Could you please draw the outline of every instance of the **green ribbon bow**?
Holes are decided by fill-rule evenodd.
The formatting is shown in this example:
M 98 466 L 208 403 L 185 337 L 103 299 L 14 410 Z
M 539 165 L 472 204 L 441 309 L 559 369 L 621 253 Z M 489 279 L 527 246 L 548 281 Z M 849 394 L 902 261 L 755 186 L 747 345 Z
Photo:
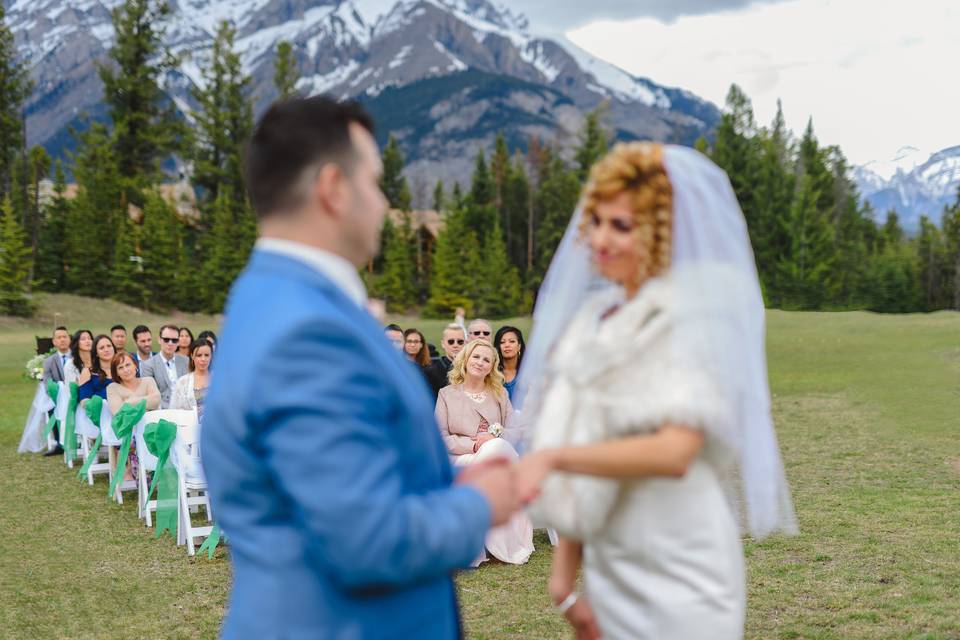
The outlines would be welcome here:
M 108 497 L 113 497 L 118 486 L 123 476 L 132 441 L 134 427 L 142 418 L 146 410 L 146 400 L 142 400 L 136 405 L 124 404 L 118 413 L 113 417 L 112 426 L 115 435 L 121 442 L 117 463 L 108 491 Z
M 221 531 L 218 524 L 215 523 L 210 533 L 198 549 L 198 552 L 206 551 L 208 559 L 212 559 L 215 551 L 221 538 Z
M 143 436 L 147 450 L 158 459 L 146 500 L 150 500 L 156 487 L 157 490 L 156 531 L 155 537 L 159 538 L 163 532 L 168 530 L 175 536 L 177 521 L 177 491 L 178 477 L 177 472 L 169 459 L 170 450 L 177 433 L 177 424 L 162 419 L 157 422 L 146 425 Z
M 64 444 L 66 459 L 68 463 L 76 460 L 76 418 L 75 414 L 78 402 L 78 386 L 74 381 L 68 384 L 69 392 L 69 398 L 64 427 Z
M 98 428 L 98 433 L 93 446 L 91 448 L 81 468 L 78 472 L 77 477 L 81 479 L 87 474 L 94 461 L 98 458 L 98 454 L 102 441 L 102 432 L 100 423 L 104 399 L 99 396 L 94 396 L 89 399 L 85 405 L 85 411 L 90 420 Z
M 46 385 L 46 392 L 55 405 L 58 398 L 59 390 L 59 386 L 56 381 L 48 378 Z M 44 439 L 47 439 L 50 435 L 54 426 L 58 423 L 56 416 L 56 405 L 50 416 L 44 431 Z

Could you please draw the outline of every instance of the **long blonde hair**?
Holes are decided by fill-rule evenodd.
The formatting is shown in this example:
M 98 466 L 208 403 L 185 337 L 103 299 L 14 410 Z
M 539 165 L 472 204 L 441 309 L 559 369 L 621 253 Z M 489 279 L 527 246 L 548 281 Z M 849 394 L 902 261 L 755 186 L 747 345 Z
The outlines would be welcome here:
M 481 339 L 469 341 L 455 358 L 448 376 L 448 380 L 451 385 L 459 385 L 464 383 L 466 378 L 466 363 L 477 348 L 483 347 L 489 349 L 492 353 L 492 368 L 484 380 L 485 387 L 497 397 L 501 397 L 505 391 L 503 375 L 499 368 L 499 355 L 497 351 L 489 341 Z

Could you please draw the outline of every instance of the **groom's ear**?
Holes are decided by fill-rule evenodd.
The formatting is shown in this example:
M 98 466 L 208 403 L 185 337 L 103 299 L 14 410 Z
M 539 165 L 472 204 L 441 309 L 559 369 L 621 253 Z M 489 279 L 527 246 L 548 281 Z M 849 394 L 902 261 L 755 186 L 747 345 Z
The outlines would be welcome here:
M 347 176 L 337 162 L 328 162 L 321 167 L 312 186 L 312 197 L 324 213 L 339 220 L 345 213 L 349 187 Z

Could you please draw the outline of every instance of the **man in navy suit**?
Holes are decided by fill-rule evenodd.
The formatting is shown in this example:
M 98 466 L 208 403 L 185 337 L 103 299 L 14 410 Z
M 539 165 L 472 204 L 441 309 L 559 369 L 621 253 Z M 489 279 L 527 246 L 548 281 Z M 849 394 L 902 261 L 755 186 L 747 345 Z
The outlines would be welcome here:
M 505 462 L 470 468 L 455 476 L 434 420 L 430 389 L 386 339 L 376 320 L 365 311 L 366 293 L 356 270 L 376 254 L 387 203 L 378 186 L 381 168 L 371 120 L 357 103 L 339 103 L 320 96 L 275 103 L 259 122 L 248 147 L 245 167 L 248 192 L 259 219 L 260 236 L 249 263 L 229 294 L 213 384 L 206 400 L 201 449 L 215 516 L 229 540 L 234 573 L 232 594 L 222 633 L 225 638 L 388 638 L 447 639 L 461 635 L 451 572 L 467 565 L 481 552 L 488 528 L 505 522 L 519 506 L 511 469 Z

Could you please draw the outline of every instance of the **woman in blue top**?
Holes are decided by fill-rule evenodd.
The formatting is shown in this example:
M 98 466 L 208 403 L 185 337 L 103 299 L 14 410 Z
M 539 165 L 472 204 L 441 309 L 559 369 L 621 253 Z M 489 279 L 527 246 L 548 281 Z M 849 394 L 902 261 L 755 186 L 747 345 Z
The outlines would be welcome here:
M 496 332 L 494 343 L 500 357 L 500 368 L 504 377 L 504 385 L 512 402 L 513 392 L 517 382 L 517 376 L 525 349 L 525 345 L 522 332 L 518 328 L 511 326 L 503 326 Z
M 93 350 L 92 367 L 83 369 L 78 379 L 78 401 L 81 402 L 94 396 L 99 396 L 105 400 L 107 396 L 106 392 L 107 386 L 113 381 L 110 377 L 111 363 L 116 351 L 110 337 L 103 335 L 98 335 L 93 342 Z

